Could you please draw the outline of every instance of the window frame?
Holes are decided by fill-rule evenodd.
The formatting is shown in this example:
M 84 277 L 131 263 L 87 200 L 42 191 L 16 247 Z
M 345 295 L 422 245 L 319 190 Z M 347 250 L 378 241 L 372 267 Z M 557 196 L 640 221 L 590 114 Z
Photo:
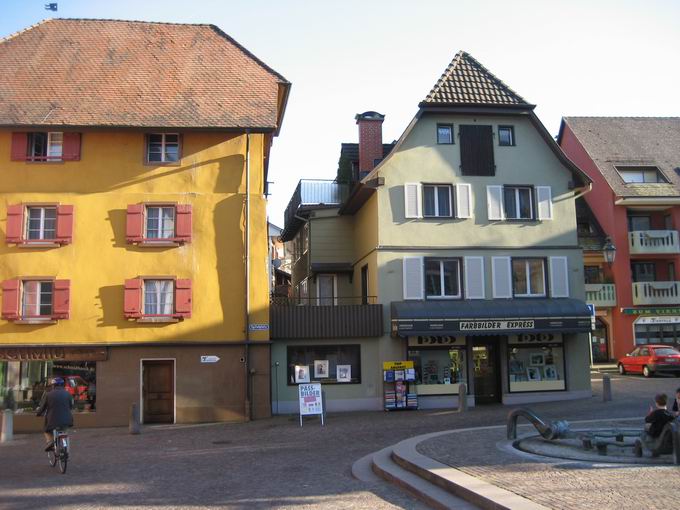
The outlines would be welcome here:
M 58 205 L 33 205 L 29 204 L 24 207 L 25 215 L 22 235 L 23 234 L 26 243 L 56 242 L 57 238 L 57 229 L 58 209 Z M 31 238 L 30 235 L 31 230 L 30 226 L 31 220 L 31 210 L 40 210 L 41 212 L 39 220 L 40 225 L 38 230 L 40 237 L 36 238 Z M 49 210 L 54 210 L 54 220 L 53 237 L 45 237 L 45 229 L 46 211 Z
M 536 206 L 535 187 L 531 185 L 503 185 L 502 189 L 503 193 L 502 199 L 503 205 L 503 216 L 505 221 L 520 221 L 524 222 L 529 221 L 537 221 Z M 520 190 L 529 190 L 529 202 L 530 218 L 519 217 L 521 209 L 519 197 L 521 197 Z M 506 190 L 510 189 L 514 190 L 515 200 L 515 211 L 518 215 L 517 217 L 509 217 L 507 213 L 508 209 L 506 202 Z
M 338 275 L 334 273 L 320 273 L 316 275 L 316 302 L 317 306 L 338 306 Z M 320 292 L 321 287 L 320 284 L 320 278 L 332 278 L 333 294 L 332 298 L 325 297 L 321 297 Z M 326 304 L 322 305 L 322 300 L 329 300 L 333 300 L 331 305 Z
M 549 280 L 547 272 L 547 259 L 543 257 L 511 257 L 510 265 L 511 271 L 512 290 L 513 298 L 546 298 L 549 294 L 548 284 Z M 530 292 L 531 290 L 531 273 L 529 270 L 529 263 L 532 261 L 539 261 L 542 263 L 543 281 L 544 292 L 540 294 Z M 514 263 L 516 261 L 525 261 L 526 279 L 526 287 L 529 292 L 525 294 L 519 294 L 515 292 Z
M 631 184 L 670 184 L 669 180 L 657 165 L 613 165 L 622 180 L 626 185 Z M 642 176 L 643 181 L 629 181 L 624 178 L 625 173 L 632 173 L 634 172 L 639 172 Z M 654 181 L 647 181 L 645 178 L 645 173 L 654 171 L 657 179 Z
M 64 136 L 64 131 L 34 131 L 27 133 L 26 148 L 26 161 L 31 162 L 63 162 Z M 44 154 L 35 154 L 36 137 L 38 135 L 44 135 Z M 50 155 L 50 149 L 54 146 L 60 148 L 59 154 L 55 156 Z M 56 135 L 59 135 L 60 139 L 58 143 L 53 139 L 57 137 Z
M 514 126 L 510 125 L 498 125 L 498 145 L 502 147 L 512 147 L 516 146 L 516 140 L 515 135 Z M 502 143 L 501 136 L 501 130 L 508 130 L 510 134 L 510 143 Z
M 438 183 L 421 183 L 422 217 L 423 219 L 442 218 L 455 218 L 453 184 Z M 439 214 L 439 196 L 438 189 L 446 187 L 448 189 L 449 205 L 449 215 L 443 215 Z M 434 201 L 435 215 L 429 215 L 425 214 L 425 188 L 428 187 L 434 188 Z
M 42 319 L 52 319 L 54 311 L 54 280 L 47 278 L 25 278 L 21 280 L 21 301 L 20 299 L 21 312 L 19 316 L 19 320 Z M 49 294 L 50 298 L 49 305 L 43 304 L 40 298 L 36 303 L 38 314 L 26 314 L 26 285 L 29 283 L 35 283 L 38 285 L 37 296 L 41 298 L 45 293 L 43 292 L 42 288 L 44 284 L 48 284 L 51 286 L 51 290 Z M 49 306 L 49 314 L 44 314 L 40 313 L 42 306 Z
M 176 295 L 175 297 L 176 289 L 176 282 L 174 278 L 164 277 L 144 277 L 142 280 L 142 300 L 141 304 L 142 314 L 141 314 L 143 318 L 148 317 L 172 317 L 175 315 Z M 169 294 L 172 296 L 172 300 L 170 304 L 170 313 L 147 313 L 147 282 L 170 282 L 172 286 L 172 290 Z M 159 298 L 156 303 L 156 311 L 159 311 L 161 306 L 161 301 Z M 156 292 L 158 298 L 163 292 Z
M 144 206 L 143 229 L 143 241 L 172 242 L 177 238 L 177 204 L 165 203 L 145 203 Z M 156 229 L 160 235 L 163 230 L 161 227 L 163 209 L 172 209 L 173 213 L 172 219 L 173 225 L 172 236 L 168 237 L 150 237 L 148 233 L 149 209 L 159 209 L 159 215 L 157 219 L 158 223 L 158 228 Z
M 153 132 L 145 134 L 145 147 L 144 160 L 146 165 L 181 165 L 182 151 L 183 141 L 181 133 L 177 132 Z M 149 157 L 150 153 L 151 139 L 152 136 L 161 136 L 161 161 L 152 161 Z M 177 160 L 166 160 L 166 145 L 169 143 L 165 140 L 167 136 L 177 136 Z
M 462 258 L 456 257 L 445 257 L 441 258 L 433 257 L 425 257 L 423 260 L 423 295 L 425 300 L 453 300 L 462 299 L 464 294 L 463 287 L 462 264 Z M 456 262 L 456 272 L 458 284 L 458 293 L 454 295 L 445 295 L 445 286 L 443 262 Z M 427 285 L 427 262 L 439 262 L 439 277 L 441 293 L 440 295 L 429 295 Z
M 436 128 L 436 135 L 437 145 L 454 145 L 455 143 L 454 131 L 454 127 L 453 123 L 437 123 Z M 440 141 L 439 130 L 441 128 L 449 128 L 449 141 Z
M 318 350 L 309 358 L 316 358 L 307 364 L 310 368 L 310 382 L 320 382 L 325 385 L 354 385 L 362 383 L 362 346 L 358 343 L 334 343 L 329 345 L 322 344 L 302 345 L 288 345 L 286 348 L 286 363 L 287 369 L 285 374 L 287 386 L 298 386 L 299 383 L 291 382 L 291 367 L 295 368 L 291 358 L 291 352 L 295 352 L 295 350 L 305 350 L 305 360 L 311 351 Z M 342 350 L 349 351 L 350 349 L 357 354 L 356 363 L 336 362 L 336 378 L 318 378 L 314 376 L 314 360 L 328 360 L 328 354 L 335 355 L 339 359 Z M 337 365 L 345 365 L 350 364 L 352 367 L 352 380 L 348 382 L 341 382 L 337 381 Z M 327 351 L 324 357 L 318 357 L 320 350 Z

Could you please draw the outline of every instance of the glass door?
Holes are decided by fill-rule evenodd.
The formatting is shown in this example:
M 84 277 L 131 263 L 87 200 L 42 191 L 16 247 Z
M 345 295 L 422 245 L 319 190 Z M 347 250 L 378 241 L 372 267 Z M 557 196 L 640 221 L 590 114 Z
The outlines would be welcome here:
M 472 350 L 474 377 L 474 384 L 475 402 L 480 404 L 501 402 L 500 377 L 499 354 L 498 346 L 500 337 L 478 337 L 472 339 Z

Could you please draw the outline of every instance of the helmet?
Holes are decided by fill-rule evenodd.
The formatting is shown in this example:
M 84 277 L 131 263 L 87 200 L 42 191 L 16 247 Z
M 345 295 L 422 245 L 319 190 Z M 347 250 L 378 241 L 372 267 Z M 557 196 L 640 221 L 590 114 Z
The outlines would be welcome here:
M 54 386 L 64 386 L 65 384 L 65 382 L 63 378 L 61 377 L 53 377 L 55 378 L 51 379 L 51 385 Z

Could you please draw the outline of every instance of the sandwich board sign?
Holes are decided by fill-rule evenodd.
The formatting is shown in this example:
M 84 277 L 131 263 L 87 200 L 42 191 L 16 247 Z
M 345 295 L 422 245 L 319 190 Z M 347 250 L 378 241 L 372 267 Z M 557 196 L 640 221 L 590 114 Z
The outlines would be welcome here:
M 324 425 L 323 404 L 323 398 L 322 394 L 321 383 L 303 383 L 298 385 L 300 421 L 300 425 L 303 426 L 303 416 L 320 415 L 322 427 Z

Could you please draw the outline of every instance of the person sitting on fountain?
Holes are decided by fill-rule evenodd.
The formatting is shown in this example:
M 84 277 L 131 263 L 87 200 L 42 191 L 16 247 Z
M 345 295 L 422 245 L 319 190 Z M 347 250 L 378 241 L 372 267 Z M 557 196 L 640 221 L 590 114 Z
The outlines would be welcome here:
M 655 406 L 650 406 L 650 410 L 645 419 L 645 431 L 650 438 L 656 438 L 660 436 L 665 425 L 675 419 L 674 415 L 666 409 L 667 403 L 667 394 L 657 394 L 655 397 Z
M 675 417 L 679 417 L 680 415 L 680 388 L 677 388 L 675 398 L 672 405 L 669 410 Z

